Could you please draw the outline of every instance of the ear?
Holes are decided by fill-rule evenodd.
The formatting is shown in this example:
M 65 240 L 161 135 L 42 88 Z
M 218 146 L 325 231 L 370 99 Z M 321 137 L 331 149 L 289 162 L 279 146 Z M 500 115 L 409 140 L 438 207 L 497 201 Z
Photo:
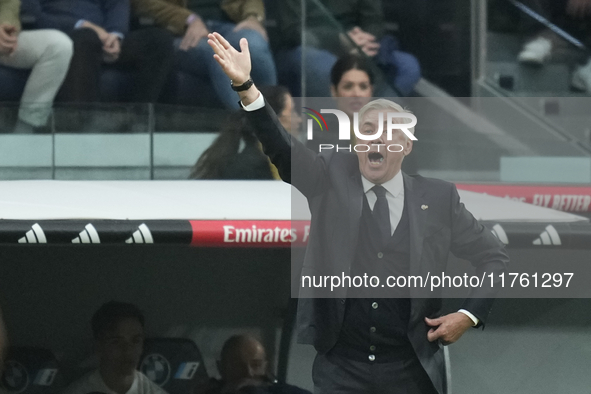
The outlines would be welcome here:
M 220 360 L 216 360 L 216 367 L 220 376 L 222 376 L 222 371 L 221 362 Z
M 334 98 L 338 97 L 337 94 L 337 90 L 335 86 L 336 85 L 331 84 L 330 88 L 331 92 L 331 96 Z
M 407 139 L 404 150 L 403 151 L 404 155 L 407 156 L 411 153 L 413 146 L 413 140 L 412 140 L 408 138 Z

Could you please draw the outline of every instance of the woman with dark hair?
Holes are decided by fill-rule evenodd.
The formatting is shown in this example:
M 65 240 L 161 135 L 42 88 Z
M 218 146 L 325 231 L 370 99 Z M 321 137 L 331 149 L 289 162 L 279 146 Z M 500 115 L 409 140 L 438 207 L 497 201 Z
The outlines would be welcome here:
M 339 108 L 352 118 L 354 112 L 358 112 L 369 100 L 373 95 L 374 82 L 375 78 L 371 65 L 367 59 L 354 54 L 348 54 L 338 59 L 331 70 L 331 96 L 338 99 Z
M 262 151 L 261 145 L 248 122 L 246 121 L 242 110 L 231 115 L 220 131 L 218 138 L 211 145 L 200 157 L 192 169 L 189 179 L 280 179 L 276 168 Z M 275 111 L 278 115 L 278 119 L 286 130 L 296 132 L 301 119 L 298 114 L 293 111 L 293 100 L 286 87 L 280 86 L 268 86 L 260 89 L 267 102 Z

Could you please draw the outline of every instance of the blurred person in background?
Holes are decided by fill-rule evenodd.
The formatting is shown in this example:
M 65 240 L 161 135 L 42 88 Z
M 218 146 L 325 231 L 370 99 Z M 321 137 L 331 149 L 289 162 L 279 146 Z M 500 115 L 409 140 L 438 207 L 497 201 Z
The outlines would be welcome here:
M 234 335 L 227 340 L 222 347 L 221 358 L 217 365 L 222 380 L 212 379 L 205 393 L 210 394 L 234 393 L 238 394 L 269 394 L 273 393 L 282 394 L 305 394 L 310 392 L 294 386 L 278 383 L 268 370 L 268 363 L 265 348 L 259 340 L 250 335 Z
M 68 34 L 73 40 L 74 50 L 70 68 L 58 97 L 60 101 L 71 102 L 100 102 L 100 75 L 104 65 L 120 69 L 133 71 L 134 84 L 132 98 L 132 102 L 156 102 L 171 70 L 173 53 L 172 36 L 165 29 L 149 28 L 129 32 L 130 12 L 129 0 L 22 0 L 27 13 L 35 18 L 35 27 L 58 29 Z
M 331 95 L 336 101 L 337 108 L 347 114 L 353 126 L 354 113 L 359 111 L 364 105 L 368 103 L 373 95 L 374 82 L 375 78 L 369 59 L 355 54 L 346 54 L 338 59 L 331 69 L 330 76 L 330 87 Z M 315 152 L 319 152 L 321 144 L 333 144 L 338 143 L 338 132 L 339 128 L 336 116 L 331 116 L 326 118 L 327 125 L 330 132 L 321 133 L 312 140 L 307 141 L 306 145 Z M 353 129 L 351 125 L 351 136 L 354 137 Z
M 0 64 L 19 69 L 30 69 L 31 73 L 27 81 L 21 99 L 17 123 L 13 131 L 17 133 L 31 133 L 40 128 L 44 128 L 47 124 L 53 101 L 66 75 L 72 54 L 72 41 L 62 32 L 55 30 L 43 30 L 21 31 L 21 25 L 19 17 L 20 0 L 0 0 Z
M 338 59 L 331 69 L 330 78 L 331 84 L 330 88 L 331 92 L 331 96 L 337 99 L 340 109 L 353 119 L 353 113 L 358 111 L 373 97 L 374 81 L 374 74 L 367 59 L 355 54 L 347 54 Z M 340 98 L 344 98 L 344 100 L 338 100 Z
M 242 112 L 233 114 L 223 126 L 217 138 L 212 144 L 200 157 L 191 171 L 190 179 L 280 179 L 277 169 L 262 151 L 262 147 L 250 125 L 246 121 Z M 270 106 L 277 112 L 279 120 L 285 129 L 296 134 L 302 119 L 294 110 L 293 100 L 286 87 L 278 86 L 269 86 L 261 88 Z
M 263 24 L 265 16 L 263 0 L 131 0 L 133 11 L 138 17 L 152 19 L 156 25 L 169 29 L 176 37 L 174 42 L 176 66 L 184 72 L 210 78 L 217 96 L 226 108 L 237 109 L 238 105 L 230 83 L 213 59 L 213 52 L 207 43 L 207 34 L 211 31 L 221 32 L 236 46 L 241 38 L 247 38 L 250 44 L 253 61 L 259 66 L 252 78 L 261 86 L 277 84 L 275 64 L 269 47 L 267 33 Z
M 133 304 L 111 301 L 102 305 L 95 313 L 92 318 L 91 323 L 94 340 L 94 348 L 99 360 L 99 368 L 91 372 L 72 384 L 65 390 L 63 394 L 85 394 L 92 393 L 115 394 L 165 394 L 167 393 L 137 369 L 143 349 L 144 333 L 144 317 L 141 311 Z
M 330 97 L 330 71 L 339 56 L 352 52 L 360 53 L 374 60 L 380 69 L 384 71 L 387 81 L 396 91 L 382 87 L 384 92 L 379 92 L 381 96 L 409 95 L 420 78 L 420 66 L 416 58 L 409 53 L 401 51 L 395 37 L 384 33 L 384 17 L 381 0 L 318 0 L 331 15 L 326 15 L 321 8 L 311 2 L 307 6 L 307 19 L 305 64 L 306 74 L 306 97 Z M 301 38 L 301 0 L 287 0 L 280 8 L 280 26 L 282 33 L 282 49 L 277 55 L 280 82 L 288 85 L 295 97 L 301 96 L 302 43 Z M 330 21 L 333 17 L 346 32 L 346 36 Z
M 531 0 L 526 2 L 533 10 L 565 30 L 584 43 L 591 50 L 591 0 Z M 518 61 L 523 64 L 538 67 L 542 66 L 551 59 L 555 47 L 561 39 L 548 28 L 538 28 L 532 38 L 527 41 L 518 55 Z M 587 55 L 584 60 L 584 64 L 580 64 L 576 67 L 571 80 L 571 86 L 577 90 L 591 93 L 591 58 Z

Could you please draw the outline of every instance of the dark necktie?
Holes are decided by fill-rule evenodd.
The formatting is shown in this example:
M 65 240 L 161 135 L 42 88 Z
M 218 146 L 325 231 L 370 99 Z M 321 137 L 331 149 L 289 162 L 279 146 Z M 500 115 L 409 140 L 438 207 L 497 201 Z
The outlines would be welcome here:
M 375 185 L 372 189 L 376 195 L 377 199 L 372 212 L 374 218 L 377 224 L 384 243 L 386 243 L 388 239 L 391 235 L 390 214 L 388 202 L 386 198 L 386 189 L 380 185 Z

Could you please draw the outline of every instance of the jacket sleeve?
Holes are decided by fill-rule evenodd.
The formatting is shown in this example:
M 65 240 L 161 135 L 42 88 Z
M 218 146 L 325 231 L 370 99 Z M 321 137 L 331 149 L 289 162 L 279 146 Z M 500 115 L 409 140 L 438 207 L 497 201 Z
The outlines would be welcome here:
M 309 198 L 321 193 L 327 185 L 327 167 L 324 157 L 316 154 L 290 135 L 282 126 L 272 108 L 265 101 L 265 106 L 255 111 L 247 111 L 247 117 L 252 124 L 256 134 L 263 147 L 263 151 L 277 168 L 282 180 L 293 185 L 305 196 Z
M 5 23 L 13 25 L 20 30 L 20 21 L 19 17 L 20 9 L 20 0 L 0 0 L 0 25 Z
M 223 0 L 221 6 L 223 10 L 232 21 L 238 23 L 245 19 L 249 14 L 259 15 L 264 18 L 265 16 L 265 9 L 264 4 L 262 0 Z
M 500 288 L 499 274 L 506 271 L 509 259 L 503 244 L 485 227 L 477 221 L 461 202 L 456 187 L 452 184 L 451 191 L 451 240 L 452 244 L 450 250 L 457 257 L 468 260 L 476 269 L 476 275 L 486 274 L 487 278 L 481 287 L 472 288 L 467 299 L 463 302 L 462 309 L 468 310 L 480 320 L 479 326 L 484 324 L 492 306 L 494 299 Z M 492 273 L 495 283 L 491 283 L 487 276 Z
M 158 26 L 169 29 L 171 31 L 176 35 L 183 35 L 186 30 L 186 24 L 187 18 L 194 13 L 187 8 L 176 4 L 175 4 L 169 0 L 131 0 L 132 9 L 135 14 L 140 17 L 145 17 L 153 19 Z
M 105 22 L 103 28 L 108 32 L 118 32 L 125 35 L 129 32 L 130 9 L 130 5 L 129 0 L 104 0 L 103 4 L 105 15 Z

